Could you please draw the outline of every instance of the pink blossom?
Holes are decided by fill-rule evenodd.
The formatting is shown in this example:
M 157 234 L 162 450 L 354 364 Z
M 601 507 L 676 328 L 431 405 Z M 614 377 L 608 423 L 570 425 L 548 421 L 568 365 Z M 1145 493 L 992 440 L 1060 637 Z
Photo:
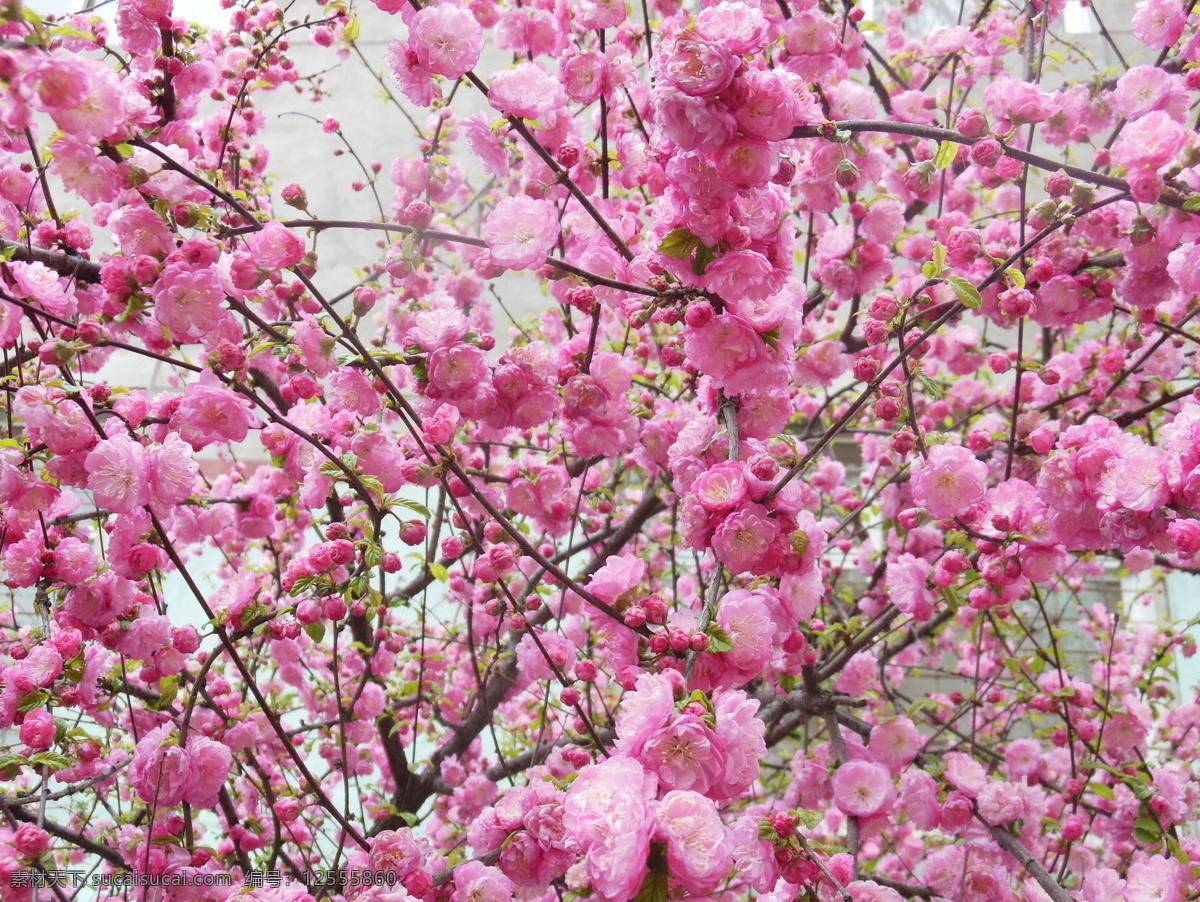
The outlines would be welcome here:
M 743 466 L 737 462 L 723 462 L 711 468 L 693 482 L 691 490 L 706 510 L 720 512 L 731 510 L 739 505 L 747 495 L 747 484 L 743 474 Z
M 524 62 L 510 68 L 499 71 L 493 77 L 488 89 L 488 99 L 493 107 L 504 114 L 529 119 L 538 119 L 546 114 L 559 108 L 565 103 L 566 97 L 558 80 L 532 62 Z
M 123 433 L 99 443 L 87 456 L 85 466 L 88 472 L 87 486 L 95 495 L 97 504 L 114 512 L 123 513 L 142 507 L 149 502 L 149 486 L 146 479 L 146 455 L 144 447 Z
M 215 442 L 238 442 L 245 439 L 251 426 L 259 423 L 251 411 L 247 400 L 220 386 L 202 383 L 192 383 L 186 389 L 181 402 L 171 420 L 171 425 L 177 429 L 181 438 L 197 450 Z
M 869 738 L 868 751 L 876 761 L 890 768 L 901 768 L 911 763 L 922 748 L 922 738 L 912 721 L 905 716 L 873 726 Z
M 833 781 L 834 800 L 840 810 L 848 815 L 867 817 L 889 811 L 895 802 L 896 790 L 889 773 L 882 765 L 859 759 L 842 764 L 834 774 Z
M 683 789 L 706 793 L 721 776 L 726 765 L 725 750 L 717 737 L 709 727 L 695 715 L 684 714 L 676 717 L 646 740 L 638 756 L 649 771 L 657 776 L 661 785 L 669 789 Z
M 734 649 L 721 655 L 732 669 L 729 676 L 736 685 L 757 677 L 772 655 L 775 626 L 763 597 L 759 593 L 742 590 L 733 590 L 721 599 L 716 617 L 717 623 L 728 633 Z
M 1145 169 L 1156 170 L 1171 162 L 1186 142 L 1188 130 L 1164 111 L 1158 110 L 1149 113 L 1126 125 L 1113 148 L 1113 156 L 1129 170 Z
M 731 52 L 719 43 L 707 41 L 685 32 L 665 45 L 655 57 L 656 68 L 679 89 L 692 96 L 705 96 L 717 93 L 729 85 L 736 71 L 736 62 Z
M 779 526 L 761 504 L 745 504 L 728 515 L 714 531 L 712 545 L 717 558 L 735 573 L 752 572 L 763 568 L 770 556 L 775 540 L 779 533 Z
M 45 708 L 38 707 L 26 712 L 20 728 L 19 735 L 20 741 L 30 748 L 40 751 L 49 748 L 54 742 L 56 730 L 54 718 Z
M 718 780 L 710 789 L 709 795 L 718 799 L 736 799 L 748 792 L 760 775 L 760 760 L 766 755 L 765 724 L 757 715 L 760 702 L 748 698 L 744 690 L 718 690 L 712 695 L 717 735 L 724 748 L 726 764 Z
M 454 869 L 454 891 L 451 897 L 452 902 L 509 902 L 513 897 L 513 884 L 501 870 L 476 860 L 471 860 L 461 864 Z
M 294 231 L 278 221 L 271 221 L 264 224 L 261 229 L 248 235 L 246 239 L 252 259 L 256 265 L 264 269 L 282 269 L 296 265 L 303 259 L 306 250 L 304 239 Z
M 228 777 L 232 764 L 232 753 L 226 745 L 203 736 L 191 736 L 188 743 L 189 767 L 190 771 L 188 785 L 183 799 L 195 808 L 216 808 L 219 793 Z
M 1186 19 L 1183 7 L 1168 0 L 1139 0 L 1135 7 L 1135 11 L 1132 21 L 1132 31 L 1147 46 L 1153 48 L 1168 48 L 1180 39 Z
M 552 203 L 522 195 L 502 198 L 486 219 L 483 236 L 491 252 L 493 261 L 510 269 L 536 268 L 544 263 L 558 236 L 559 226 L 556 209 Z
M 714 802 L 696 791 L 674 790 L 667 793 L 658 804 L 655 813 L 655 835 L 667 843 L 667 859 L 671 874 L 689 894 L 703 896 L 715 890 L 728 875 L 732 867 L 732 841 L 717 812 Z
M 1183 902 L 1186 878 L 1182 872 L 1183 868 L 1174 858 L 1157 855 L 1152 855 L 1132 864 L 1127 872 L 1123 900 L 1127 902 Z
M 210 267 L 196 267 L 181 263 L 171 263 L 163 269 L 152 290 L 155 301 L 155 318 L 172 331 L 173 336 L 178 340 L 193 341 L 200 339 L 218 325 L 225 293 L 217 274 Z
M 191 760 L 190 754 L 178 744 L 171 724 L 165 724 L 149 732 L 137 744 L 130 767 L 130 778 L 142 801 L 160 808 L 171 807 L 180 803 L 189 789 Z
M 461 77 L 477 64 L 483 45 L 483 31 L 475 17 L 468 11 L 451 4 L 422 7 L 410 22 L 411 43 L 422 66 L 435 74 L 454 79 Z
M 659 731 L 675 711 L 673 688 L 669 679 L 659 674 L 642 673 L 638 676 L 633 691 L 624 693 L 616 716 L 617 750 L 624 755 L 635 756 L 639 754 L 646 740 Z
M 888 564 L 885 585 L 888 599 L 902 612 L 911 615 L 916 621 L 925 622 L 931 619 L 935 597 L 927 582 L 931 569 L 929 562 L 905 552 Z
M 653 821 L 650 816 L 649 804 L 656 794 L 656 782 L 635 760 L 615 755 L 601 763 L 585 766 L 571 785 L 564 801 L 563 825 L 579 845 L 584 854 L 583 865 L 594 889 L 613 902 L 626 902 L 634 898 L 643 881 Z
M 486 354 L 478 348 L 464 343 L 450 348 L 440 348 L 432 352 L 427 359 L 427 372 L 430 385 L 440 393 L 451 396 L 470 392 L 485 379 L 488 371 Z
M 951 752 L 944 756 L 946 779 L 967 797 L 974 798 L 982 789 L 987 781 L 986 773 L 980 763 L 966 754 L 958 752 Z
M 600 599 L 611 604 L 623 595 L 636 587 L 646 575 L 646 565 L 644 561 L 632 554 L 610 555 L 605 564 L 594 573 L 588 584 L 588 589 Z
M 929 449 L 929 457 L 915 467 L 911 482 L 914 502 L 926 508 L 933 517 L 941 519 L 960 516 L 983 497 L 988 466 L 975 458 L 968 448 L 950 445 L 937 445 Z

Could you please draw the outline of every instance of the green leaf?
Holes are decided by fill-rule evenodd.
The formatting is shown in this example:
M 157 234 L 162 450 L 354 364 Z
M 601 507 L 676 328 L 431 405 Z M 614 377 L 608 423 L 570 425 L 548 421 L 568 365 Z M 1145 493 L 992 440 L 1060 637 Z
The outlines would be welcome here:
M 940 142 L 939 146 L 934 158 L 935 165 L 938 170 L 942 170 L 947 168 L 953 164 L 957 156 L 959 145 L 955 142 L 949 140 Z
M 634 902 L 668 902 L 669 895 L 668 878 L 666 874 L 655 872 L 649 872 L 645 878 Z
M 304 626 L 304 630 L 313 641 L 318 643 L 322 641 L 326 631 L 323 623 L 316 621 Z
M 1114 800 L 1114 795 L 1113 788 L 1106 784 L 1095 782 L 1091 782 L 1087 784 L 1087 788 L 1097 795 L 1108 800 Z
M 709 641 L 707 650 L 715 653 L 728 652 L 733 650 L 734 646 L 730 636 L 723 628 L 713 622 L 708 627 L 706 631 Z
M 1005 281 L 1010 285 L 1008 286 L 1019 289 L 1026 287 L 1026 280 L 1023 273 L 1018 269 L 1014 267 L 1007 267 L 1004 272 Z
M 658 248 L 660 252 L 669 256 L 682 259 L 688 257 L 701 243 L 699 238 L 686 228 L 676 228 L 667 234 L 663 239 Z
M 428 520 L 432 515 L 430 510 L 424 505 L 414 501 L 400 497 L 395 497 L 394 503 L 418 514 Z
M 439 563 L 433 562 L 429 564 L 430 573 L 440 582 L 446 582 L 449 577 L 449 571 L 445 566 Z
M 810 829 L 814 829 L 822 822 L 824 815 L 820 810 L 802 809 L 795 809 L 792 813 L 796 815 L 799 819 L 801 824 Z
M 1191 195 L 1183 202 L 1183 210 L 1190 212 L 1200 212 L 1200 195 Z
M 693 270 L 696 275 L 704 275 L 708 265 L 715 259 L 715 254 L 713 250 L 705 245 L 699 244 L 696 249 L 696 253 L 693 263 Z
M 343 27 L 343 38 L 348 42 L 353 42 L 358 38 L 361 31 L 361 21 L 356 17 L 352 17 L 350 21 Z
M 44 751 L 34 754 L 30 759 L 30 763 L 39 766 L 45 766 L 55 770 L 61 769 L 69 766 L 73 763 L 73 759 L 63 754 L 50 751 Z
M 982 305 L 982 299 L 979 290 L 967 279 L 956 276 L 950 276 L 945 279 L 954 290 L 960 302 L 966 307 L 973 310 L 979 310 Z
M 1162 839 L 1162 831 L 1158 824 L 1154 819 L 1147 817 L 1141 817 L 1134 822 L 1133 831 L 1134 836 L 1139 842 L 1150 845 L 1158 845 Z
M 155 711 L 162 711 L 171 705 L 177 696 L 180 682 L 177 674 L 161 678 L 160 685 L 160 691 L 158 699 L 147 702 L 147 707 Z

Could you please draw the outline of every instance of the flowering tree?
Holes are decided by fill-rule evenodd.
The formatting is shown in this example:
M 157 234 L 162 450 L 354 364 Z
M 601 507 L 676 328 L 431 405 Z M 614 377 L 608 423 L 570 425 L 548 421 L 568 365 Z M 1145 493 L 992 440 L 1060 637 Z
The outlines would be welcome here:
M 1139 0 L 1131 24 L 1141 49 L 1117 70 L 1051 88 L 1075 50 L 1058 36 L 1062 3 L 961 5 L 957 22 L 917 36 L 904 31 L 920 0 L 868 20 L 861 6 L 800 0 L 374 0 L 392 32 L 378 115 L 417 131 L 418 151 L 383 164 L 361 162 L 362 219 L 324 219 L 299 184 L 273 185 L 260 139 L 271 91 L 292 86 L 324 102 L 328 139 L 342 149 L 338 100 L 289 57 L 289 41 L 310 41 L 324 65 L 357 63 L 359 20 L 347 3 L 236 2 L 228 31 L 208 32 L 173 15 L 171 0 L 120 0 L 110 23 L 91 13 L 54 20 L 6 0 L 0 54 L 0 555 L 8 596 L 1 629 L 0 878 L 3 899 L 272 900 L 663 900 L 681 897 L 882 902 L 904 899 L 1171 902 L 1197 898 L 1200 705 L 1172 672 L 1194 645 L 1180 626 L 1140 621 L 1085 594 L 1122 576 L 1153 592 L 1167 572 L 1200 569 L 1200 374 L 1192 320 L 1200 309 L 1200 139 L 1194 126 L 1200 38 L 1190 2 Z M 347 285 L 322 270 L 322 236 L 357 229 L 381 240 Z M 537 319 L 497 328 L 489 299 L 501 283 L 544 299 Z M 158 394 L 113 380 L 130 358 L 155 360 L 174 380 Z

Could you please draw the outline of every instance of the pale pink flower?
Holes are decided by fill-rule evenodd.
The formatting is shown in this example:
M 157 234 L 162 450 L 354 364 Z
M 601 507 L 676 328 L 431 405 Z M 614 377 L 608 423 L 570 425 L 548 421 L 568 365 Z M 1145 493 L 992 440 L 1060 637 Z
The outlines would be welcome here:
M 760 761 L 766 754 L 764 722 L 757 716 L 759 701 L 750 698 L 741 690 L 717 690 L 713 696 L 717 735 L 725 751 L 726 765 L 718 780 L 711 788 L 709 794 L 716 799 L 737 799 L 748 792 L 760 773 Z
M 183 263 L 173 263 L 164 267 L 152 289 L 155 318 L 170 329 L 176 340 L 197 341 L 219 324 L 225 292 L 218 276 L 211 268 L 202 266 L 196 267 Z
M 733 649 L 721 655 L 732 669 L 730 676 L 735 683 L 743 683 L 757 677 L 772 655 L 775 626 L 763 597 L 759 593 L 743 590 L 735 590 L 722 597 L 716 617 L 717 623 L 725 630 L 733 644 Z
M 1187 879 L 1180 864 L 1175 858 L 1158 855 L 1151 855 L 1133 864 L 1128 868 L 1123 898 L 1124 902 L 1182 902 Z
M 452 4 L 443 4 L 421 8 L 412 19 L 410 44 L 415 49 L 418 60 L 430 72 L 450 78 L 459 78 L 473 68 L 478 62 L 484 41 L 482 27 L 471 13 Z
M 888 563 L 885 581 L 885 586 L 888 600 L 904 613 L 910 615 L 916 620 L 924 622 L 931 618 L 935 597 L 927 582 L 931 567 L 928 561 L 906 552 Z
M 936 445 L 930 449 L 928 458 L 915 467 L 911 482 L 914 502 L 926 508 L 931 516 L 939 519 L 957 517 L 983 498 L 987 473 L 987 465 L 978 460 L 968 448 L 950 445 Z
M 532 62 L 523 62 L 513 67 L 502 70 L 494 75 L 488 89 L 488 100 L 494 108 L 507 115 L 535 120 L 552 111 L 559 109 L 566 101 L 566 96 L 561 85 L 557 79 Z
M 1169 47 L 1179 40 L 1185 26 L 1186 18 L 1183 6 L 1170 0 L 1138 0 L 1132 22 L 1132 31 L 1148 47 L 1159 49 Z
M 648 738 L 662 728 L 675 711 L 674 693 L 670 679 L 659 674 L 642 673 L 638 676 L 633 690 L 623 694 L 616 718 L 617 751 L 624 755 L 636 756 Z
M 635 896 L 643 881 L 652 827 L 649 805 L 656 794 L 656 781 L 638 762 L 626 757 L 614 756 L 601 763 L 585 766 L 572 783 L 564 801 L 563 825 L 584 852 L 583 866 L 594 889 L 613 902 L 627 902 Z
M 511 880 L 498 869 L 476 860 L 470 860 L 457 866 L 454 870 L 454 891 L 451 897 L 452 902 L 509 902 L 513 896 L 513 885 Z
M 951 752 L 944 755 L 945 771 L 945 778 L 964 795 L 971 798 L 977 796 L 987 782 L 986 772 L 981 764 L 970 756 L 960 752 Z
M 601 29 L 617 27 L 625 21 L 627 13 L 625 0 L 579 0 L 578 7 L 572 7 L 572 13 L 583 27 L 593 29 Z
M 490 250 L 493 261 L 499 265 L 516 270 L 540 267 L 544 263 L 558 236 L 559 228 L 557 210 L 551 202 L 521 195 L 502 198 L 486 219 L 483 236 Z
M 269 221 L 261 229 L 246 236 L 246 240 L 253 262 L 260 268 L 273 270 L 287 268 L 302 261 L 306 248 L 304 239 L 294 231 L 277 221 Z
M 730 84 L 736 71 L 737 62 L 732 53 L 719 43 L 702 39 L 693 33 L 685 32 L 674 39 L 665 42 L 660 51 L 655 54 L 654 65 L 665 78 L 685 93 L 699 97 L 718 93 Z
M 871 880 L 856 880 L 846 884 L 846 890 L 854 902 L 903 902 L 903 897 L 894 889 L 883 886 Z
M 84 466 L 88 472 L 87 487 L 92 491 L 99 506 L 117 513 L 125 513 L 141 507 L 149 502 L 149 488 L 146 478 L 146 454 L 143 446 L 121 433 L 96 445 L 87 455 Z
M 1156 170 L 1171 162 L 1187 141 L 1188 130 L 1164 111 L 1155 110 L 1126 125 L 1113 148 L 1113 157 L 1129 170 L 1143 169 Z
M 922 737 L 911 720 L 906 717 L 899 717 L 893 720 L 874 726 L 871 731 L 867 750 L 876 761 L 890 768 L 900 768 L 912 763 L 922 746 Z
M 656 836 L 666 840 L 668 865 L 672 876 L 692 895 L 702 896 L 714 891 L 728 875 L 732 867 L 732 841 L 717 812 L 715 802 L 697 792 L 674 790 L 666 794 L 657 806 L 655 816 Z
M 834 801 L 843 813 L 854 816 L 865 817 L 890 811 L 896 799 L 896 790 L 890 774 L 882 765 L 860 759 L 856 759 L 845 763 L 838 768 L 833 777 Z
M 700 718 L 690 714 L 684 714 L 676 717 L 647 739 L 638 756 L 648 770 L 658 777 L 661 785 L 669 789 L 682 789 L 705 793 L 720 779 L 726 765 L 726 753 L 717 736 Z

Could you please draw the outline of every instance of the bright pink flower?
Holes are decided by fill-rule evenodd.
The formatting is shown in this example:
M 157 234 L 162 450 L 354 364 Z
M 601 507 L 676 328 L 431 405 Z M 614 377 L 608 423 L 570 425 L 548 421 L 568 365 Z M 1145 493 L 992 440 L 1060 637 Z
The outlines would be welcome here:
M 744 298 L 751 300 L 762 300 L 781 288 L 787 272 L 777 270 L 763 254 L 749 250 L 738 250 L 721 254 L 708 266 L 702 280 L 705 287 L 723 298 L 733 299 Z
M 156 319 L 169 328 L 176 340 L 193 341 L 201 338 L 219 324 L 225 291 L 216 273 L 210 267 L 196 267 L 182 263 L 173 263 L 164 267 L 152 289 L 155 305 L 154 310 Z
M 215 442 L 238 442 L 245 439 L 251 426 L 259 422 L 252 412 L 248 401 L 235 393 L 220 386 L 202 383 L 192 383 L 185 390 L 182 401 L 171 420 L 171 426 L 177 430 L 181 438 L 197 450 Z
M 890 811 L 896 797 L 896 790 L 889 773 L 882 765 L 859 759 L 847 762 L 839 767 L 833 777 L 834 800 L 840 810 L 849 815 L 866 817 Z
M 125 513 L 141 507 L 149 502 L 149 487 L 146 477 L 146 453 L 142 445 L 132 440 L 124 432 L 101 442 L 87 455 L 85 466 L 88 472 L 87 486 L 94 494 L 98 505 L 117 513 Z
M 588 584 L 588 589 L 600 599 L 611 604 L 638 585 L 646 576 L 646 562 L 632 554 L 610 555 L 605 564 L 594 573 Z
M 721 600 L 716 617 L 717 622 L 729 636 L 733 646 L 732 650 L 720 655 L 732 669 L 729 675 L 735 685 L 747 682 L 759 675 L 772 654 L 775 626 L 764 598 L 758 593 L 745 590 L 735 590 L 726 594 Z
M 521 195 L 502 198 L 486 219 L 483 234 L 495 263 L 510 269 L 536 268 L 544 263 L 558 236 L 559 226 L 557 211 L 552 203 Z
M 246 241 L 250 251 L 251 258 L 258 267 L 271 270 L 287 268 L 300 262 L 303 258 L 306 250 L 305 241 L 299 234 L 277 221 L 269 221 L 261 229 L 246 236 Z
M 696 33 L 707 40 L 720 45 L 734 55 L 752 55 L 763 50 L 771 39 L 770 24 L 762 10 L 741 0 L 725 0 L 702 10 L 695 20 Z
M 683 789 L 706 793 L 720 778 L 726 765 L 725 750 L 712 730 L 696 715 L 684 714 L 675 717 L 665 726 L 648 738 L 638 756 L 649 771 L 657 776 L 661 785 L 669 789 Z
M 736 507 L 745 499 L 747 492 L 747 484 L 743 474 L 742 463 L 731 461 L 718 464 L 704 473 L 693 482 L 691 490 L 706 510 L 717 512 L 729 511 Z
M 427 372 L 430 385 L 441 393 L 451 396 L 470 392 L 486 378 L 488 371 L 486 354 L 478 348 L 470 345 L 461 344 L 454 347 L 438 349 L 431 353 L 427 360 Z
M 929 449 L 929 457 L 915 467 L 911 482 L 914 502 L 926 508 L 931 516 L 939 519 L 957 517 L 983 498 L 988 467 L 967 448 L 950 445 L 937 445 Z
M 779 526 L 762 504 L 746 504 L 729 514 L 713 532 L 712 547 L 719 560 L 735 573 L 754 572 L 762 568 L 769 558 L 775 540 L 779 533 Z
M 148 804 L 154 805 L 159 809 L 176 805 L 182 802 L 190 784 L 191 755 L 179 745 L 172 725 L 164 724 L 144 736 L 137 744 L 130 767 L 130 778 L 140 798 Z
M 736 61 L 731 52 L 720 44 L 702 39 L 694 34 L 685 32 L 673 40 L 666 42 L 654 60 L 655 65 L 665 78 L 685 93 L 699 97 L 718 93 L 730 84 L 736 71 Z
M 51 713 L 44 708 L 39 707 L 26 712 L 20 728 L 19 735 L 20 741 L 32 749 L 41 750 L 49 748 L 54 742 L 56 730 L 54 718 Z
M 566 97 L 558 80 L 532 62 L 524 62 L 495 74 L 488 89 L 488 99 L 493 107 L 504 114 L 535 120 L 561 107 L 566 102 Z
M 655 809 L 655 836 L 666 841 L 668 866 L 671 874 L 690 895 L 703 896 L 715 890 L 729 874 L 732 867 L 732 840 L 722 822 L 713 801 L 697 792 L 674 790 L 666 794 Z
M 218 796 L 228 777 L 232 764 L 232 751 L 224 744 L 200 735 L 191 735 L 189 739 L 187 752 L 189 756 L 189 782 L 183 799 L 196 808 L 216 808 L 218 801 Z
M 469 11 L 450 4 L 424 7 L 417 12 L 410 25 L 411 37 L 410 42 L 421 64 L 432 73 L 457 79 L 469 71 L 477 64 L 483 45 L 483 31 L 477 20 Z
M 667 84 L 657 86 L 653 96 L 656 108 L 656 121 L 663 134 L 684 150 L 707 151 L 721 147 L 735 136 L 737 125 L 734 115 L 729 111 L 708 102 L 701 98 L 691 96 Z
M 94 579 L 69 591 L 63 609 L 76 623 L 72 624 L 101 629 L 111 624 L 135 602 L 136 590 L 132 582 L 109 571 Z

